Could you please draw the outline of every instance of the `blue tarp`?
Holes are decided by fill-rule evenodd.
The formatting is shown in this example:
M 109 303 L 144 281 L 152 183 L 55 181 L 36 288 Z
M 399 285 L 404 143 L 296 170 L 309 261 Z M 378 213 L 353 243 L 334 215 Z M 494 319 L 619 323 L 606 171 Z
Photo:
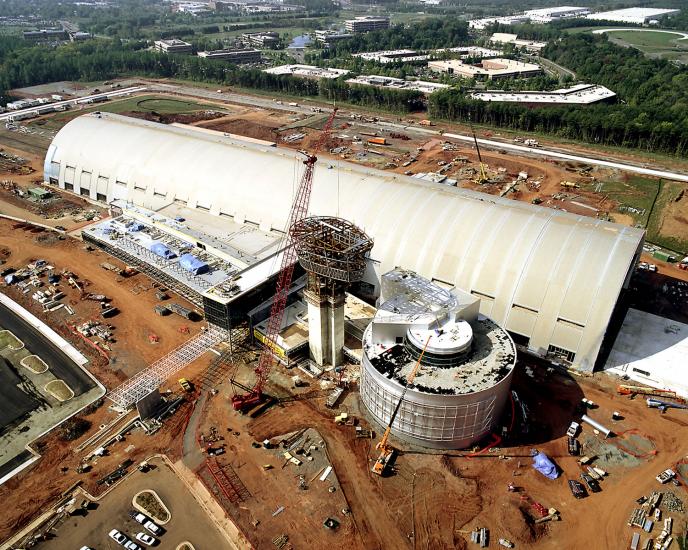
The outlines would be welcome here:
M 555 464 L 545 454 L 541 452 L 537 452 L 533 457 L 533 468 L 534 468 L 545 476 L 550 479 L 557 479 L 559 476 L 559 472 Z
M 127 225 L 127 230 L 131 232 L 135 232 L 140 231 L 145 227 L 142 223 L 136 222 L 132 222 Z
M 155 254 L 166 259 L 170 259 L 176 257 L 176 254 L 170 250 L 167 246 L 162 243 L 158 241 L 151 241 L 148 245 L 148 249 Z
M 191 254 L 186 253 L 180 256 L 179 262 L 182 267 L 188 271 L 192 272 L 196 275 L 207 273 L 209 269 L 208 265 L 196 257 Z

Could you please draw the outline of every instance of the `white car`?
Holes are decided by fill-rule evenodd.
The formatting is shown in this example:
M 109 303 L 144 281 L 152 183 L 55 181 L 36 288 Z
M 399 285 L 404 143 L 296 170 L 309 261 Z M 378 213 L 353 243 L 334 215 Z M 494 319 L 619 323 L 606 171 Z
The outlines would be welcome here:
M 133 519 L 142 525 L 150 532 L 155 535 L 161 534 L 162 528 L 152 521 L 146 515 L 142 513 L 132 512 L 130 515 Z
M 138 532 L 135 538 L 139 541 L 147 545 L 153 545 L 157 543 L 157 539 L 152 536 L 147 534 L 143 532 Z
M 79 549 L 82 550 L 94 550 L 91 547 L 87 546 L 83 546 Z
M 572 422 L 569 427 L 566 433 L 566 435 L 571 437 L 574 438 L 577 436 L 580 425 L 576 422 Z
M 116 529 L 114 529 L 109 532 L 109 537 L 116 541 L 119 544 L 123 546 L 128 542 L 129 542 L 129 538 L 124 534 Z
M 144 528 L 148 529 L 147 530 L 155 535 L 159 535 L 161 533 L 162 529 L 162 528 L 152 521 L 149 520 L 143 524 Z
M 130 540 L 124 544 L 124 548 L 127 550 L 144 550 L 141 546 Z

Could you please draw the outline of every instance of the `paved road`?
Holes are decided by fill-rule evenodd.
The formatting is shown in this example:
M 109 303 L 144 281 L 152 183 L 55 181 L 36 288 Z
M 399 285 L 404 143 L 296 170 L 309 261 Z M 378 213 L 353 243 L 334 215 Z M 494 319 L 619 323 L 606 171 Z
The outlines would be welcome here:
M 8 329 L 24 342 L 28 350 L 39 355 L 50 367 L 51 372 L 56 377 L 65 381 L 74 392 L 78 396 L 96 386 L 95 382 L 80 368 L 37 330 L 2 304 L 0 304 L 0 317 L 3 328 Z
M 528 147 L 500 141 L 481 139 L 477 139 L 478 143 L 489 148 L 500 149 L 522 153 L 532 156 L 540 156 L 574 161 L 594 165 L 608 167 L 639 174 L 675 180 L 684 182 L 688 182 L 688 175 L 680 173 L 668 171 L 647 168 L 619 162 L 615 162 L 589 157 L 560 152 L 547 149 Z M 473 137 L 456 134 L 444 133 L 443 138 L 455 139 L 468 142 L 473 142 Z

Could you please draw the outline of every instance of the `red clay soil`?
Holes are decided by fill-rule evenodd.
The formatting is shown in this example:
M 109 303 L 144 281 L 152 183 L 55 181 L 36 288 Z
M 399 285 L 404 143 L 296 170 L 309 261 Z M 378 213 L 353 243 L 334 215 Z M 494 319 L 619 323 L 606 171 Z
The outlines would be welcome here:
M 501 537 L 510 539 L 520 548 L 625 548 L 631 534 L 625 523 L 638 497 L 658 488 L 653 476 L 688 453 L 688 445 L 677 429 L 681 424 L 681 410 L 661 415 L 648 410 L 642 400 L 631 401 L 614 393 L 615 381 L 598 374 L 594 379 L 562 377 L 536 368 L 535 380 L 520 372 L 515 387 L 529 405 L 532 417 L 530 438 L 472 459 L 461 456 L 443 457 L 411 449 L 401 453 L 395 464 L 396 474 L 387 478 L 377 478 L 370 473 L 371 460 L 377 455 L 374 446 L 380 434 L 372 441 L 353 439 L 353 428 L 333 425 L 332 418 L 336 412 L 324 409 L 320 398 L 309 401 L 297 401 L 271 410 L 253 421 L 234 414 L 227 405 L 217 402 L 226 412 L 226 423 L 243 432 L 247 428 L 253 439 L 257 440 L 305 427 L 316 427 L 326 441 L 332 462 L 352 511 L 357 533 L 349 539 L 350 546 L 360 548 L 429 548 L 466 548 L 469 530 L 479 527 L 490 528 L 493 541 Z M 572 497 L 566 481 L 580 477 L 581 469 L 575 458 L 566 453 L 564 431 L 575 415 L 574 409 L 584 394 L 599 406 L 588 414 L 604 423 L 611 425 L 611 410 L 619 411 L 625 418 L 612 427 L 619 432 L 638 427 L 652 436 L 659 454 L 638 460 L 631 457 L 617 467 L 608 467 L 609 475 L 602 483 L 602 492 L 580 501 Z M 564 472 L 559 479 L 552 481 L 531 469 L 530 448 L 538 448 L 552 457 Z M 530 500 L 561 511 L 562 521 L 537 525 L 532 522 L 538 515 Z M 350 395 L 343 408 L 354 411 L 356 395 Z M 517 494 L 506 492 L 510 481 L 520 489 Z M 588 427 L 584 427 L 585 436 L 595 437 Z M 673 513 L 676 522 L 685 518 Z M 401 450 L 408 447 L 395 441 Z M 688 496 L 681 488 L 682 499 Z M 215 412 L 214 421 L 222 416 Z
M 116 282 L 118 276 L 114 273 L 103 269 L 99 264 L 106 262 L 123 267 L 121 262 L 98 250 L 86 252 L 83 242 L 70 238 L 58 240 L 53 233 L 45 232 L 34 233 L 14 228 L 15 224 L 6 220 L 0 220 L 0 234 L 4 235 L 1 245 L 12 253 L 6 267 L 23 267 L 32 260 L 45 259 L 59 272 L 64 268 L 72 270 L 86 287 L 85 291 L 93 293 L 102 293 L 112 300 L 112 304 L 120 309 L 120 313 L 107 321 L 115 327 L 113 334 L 117 341 L 112 346 L 110 366 L 100 374 L 106 387 L 125 379 L 179 345 L 200 330 L 201 323 L 190 322 L 176 315 L 158 316 L 152 308 L 158 303 L 151 280 L 141 274 Z M 63 309 L 51 314 L 44 314 L 36 302 L 15 287 L 6 287 L 2 290 L 64 335 L 97 363 L 102 361 L 78 338 L 65 331 L 65 322 L 76 324 L 91 319 L 99 319 L 100 306 L 97 302 L 81 300 L 77 290 L 62 282 L 60 287 L 67 295 L 64 301 L 70 304 L 77 313 L 73 316 L 67 316 Z M 171 300 L 189 307 L 193 307 L 176 295 Z M 153 334 L 158 337 L 158 343 L 151 344 L 149 336 Z M 189 328 L 189 335 L 179 332 L 182 327 Z

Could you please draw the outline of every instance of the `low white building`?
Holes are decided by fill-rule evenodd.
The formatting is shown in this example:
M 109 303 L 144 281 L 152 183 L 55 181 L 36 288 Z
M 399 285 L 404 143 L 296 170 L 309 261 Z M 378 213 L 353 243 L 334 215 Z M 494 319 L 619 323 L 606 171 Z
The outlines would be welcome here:
M 680 13 L 679 9 L 642 8 L 641 8 L 637 7 L 590 14 L 587 19 L 598 20 L 611 21 L 623 23 L 646 24 L 665 16 Z
M 437 61 L 432 61 L 428 63 L 428 68 L 433 71 L 466 78 L 484 79 L 491 80 L 506 78 L 521 78 L 534 76 L 542 73 L 541 67 L 536 64 L 522 62 L 510 59 L 500 58 L 485 60 L 478 64 L 470 64 L 457 59 Z
M 193 49 L 191 44 L 182 40 L 172 38 L 174 39 L 169 39 L 159 40 L 154 42 L 154 48 L 159 51 L 165 53 L 191 53 Z
M 389 17 L 381 16 L 360 16 L 353 19 L 345 21 L 345 28 L 347 32 L 354 33 L 362 33 L 371 31 L 388 29 L 390 26 L 390 21 Z
M 528 23 L 530 19 L 525 15 L 512 15 L 514 16 L 497 17 L 493 17 L 471 20 L 469 22 L 469 27 L 476 30 L 483 30 L 489 26 L 495 24 L 511 25 L 524 23 Z
M 546 42 L 539 42 L 528 40 L 518 39 L 518 35 L 507 33 L 495 33 L 490 37 L 490 42 L 501 44 L 512 44 L 516 47 L 520 48 L 522 47 L 529 51 L 540 51 L 547 45 Z
M 352 54 L 352 56 L 366 60 L 373 61 L 383 64 L 407 62 L 417 62 L 429 60 L 430 55 L 420 54 L 414 50 L 404 49 L 399 50 L 393 50 L 369 52 Z
M 424 94 L 428 95 L 438 90 L 451 87 L 449 85 L 425 81 L 415 80 L 406 80 L 378 75 L 360 75 L 362 76 L 345 81 L 349 84 L 372 86 L 384 88 L 390 88 L 394 89 L 418 91 Z
M 465 46 L 461 47 L 457 47 L 433 50 L 432 53 L 437 54 L 448 52 L 454 54 L 458 54 L 461 59 L 472 58 L 482 58 L 480 59 L 499 57 L 505 54 L 503 51 L 475 46 Z
M 591 13 L 590 8 L 567 6 L 559 6 L 557 7 L 553 7 L 530 10 L 523 13 L 529 18 L 531 23 L 540 24 L 548 23 L 558 19 L 583 17 Z
M 550 91 L 527 91 L 519 92 L 496 90 L 477 91 L 471 94 L 471 98 L 489 102 L 497 102 L 518 103 L 532 105 L 586 105 L 611 100 L 617 96 L 614 92 L 603 86 L 590 84 L 579 84 L 570 88 Z
M 315 79 L 319 78 L 334 79 L 347 74 L 350 72 L 349 70 L 333 68 L 324 68 L 308 65 L 292 64 L 294 65 L 284 65 L 263 70 L 267 73 L 279 75 L 291 75 L 304 78 L 311 78 Z

